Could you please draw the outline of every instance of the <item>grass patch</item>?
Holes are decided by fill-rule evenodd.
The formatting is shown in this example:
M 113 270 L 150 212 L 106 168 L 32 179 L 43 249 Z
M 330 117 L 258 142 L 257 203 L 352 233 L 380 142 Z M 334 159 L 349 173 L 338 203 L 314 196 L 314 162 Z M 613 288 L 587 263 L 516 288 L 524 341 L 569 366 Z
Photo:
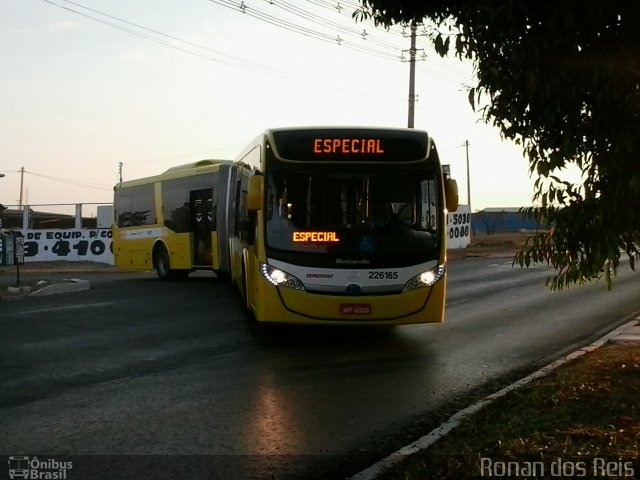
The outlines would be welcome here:
M 638 457 L 640 449 L 640 350 L 637 344 L 610 344 L 557 369 L 549 375 L 504 396 L 463 421 L 462 425 L 426 451 L 415 454 L 379 478 L 386 480 L 411 480 L 485 478 L 567 478 L 573 476 L 587 478 L 635 478 L 640 472 Z M 534 462 L 539 463 L 537 471 L 525 470 L 536 466 Z M 498 470 L 491 469 L 498 464 Z M 510 465 L 511 469 L 502 469 Z

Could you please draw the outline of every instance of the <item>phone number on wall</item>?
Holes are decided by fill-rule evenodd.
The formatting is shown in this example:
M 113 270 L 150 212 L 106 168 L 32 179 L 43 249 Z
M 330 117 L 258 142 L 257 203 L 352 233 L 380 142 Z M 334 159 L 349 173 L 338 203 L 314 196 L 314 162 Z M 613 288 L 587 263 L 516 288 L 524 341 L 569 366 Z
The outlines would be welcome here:
M 51 261 L 55 260 L 78 261 L 92 261 L 113 264 L 113 249 L 110 229 L 73 229 L 71 230 L 29 230 L 25 232 L 24 253 L 26 261 Z

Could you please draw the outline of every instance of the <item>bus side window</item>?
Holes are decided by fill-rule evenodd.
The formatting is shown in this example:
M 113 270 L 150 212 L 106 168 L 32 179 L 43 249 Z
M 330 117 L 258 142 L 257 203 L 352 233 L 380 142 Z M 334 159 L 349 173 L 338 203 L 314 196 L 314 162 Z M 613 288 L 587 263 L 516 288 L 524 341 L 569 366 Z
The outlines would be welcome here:
M 436 202 L 437 200 L 437 188 L 435 182 L 431 179 L 427 180 L 423 180 L 420 185 L 421 187 L 421 213 L 420 217 L 421 223 L 421 228 L 432 232 L 436 232 L 436 214 L 438 206 Z

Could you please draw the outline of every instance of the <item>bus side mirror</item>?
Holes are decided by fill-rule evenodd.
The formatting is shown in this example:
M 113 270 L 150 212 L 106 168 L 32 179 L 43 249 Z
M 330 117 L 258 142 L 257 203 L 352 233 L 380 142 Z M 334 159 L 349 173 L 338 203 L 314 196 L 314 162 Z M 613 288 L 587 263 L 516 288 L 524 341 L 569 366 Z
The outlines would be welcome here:
M 256 211 L 262 209 L 262 194 L 263 190 L 264 178 L 262 175 L 254 175 L 249 178 L 247 197 L 247 210 L 252 211 Z
M 445 191 L 446 207 L 449 212 L 455 212 L 458 208 L 459 203 L 458 192 L 458 188 L 456 180 L 448 178 L 445 181 Z

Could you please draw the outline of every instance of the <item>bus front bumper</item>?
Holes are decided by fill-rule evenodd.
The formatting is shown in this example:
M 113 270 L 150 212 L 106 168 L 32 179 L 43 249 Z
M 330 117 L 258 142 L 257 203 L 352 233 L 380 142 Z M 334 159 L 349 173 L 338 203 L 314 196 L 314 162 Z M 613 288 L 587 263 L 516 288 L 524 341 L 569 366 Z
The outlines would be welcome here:
M 362 295 L 356 296 L 319 294 L 287 288 L 276 287 L 265 281 L 259 281 L 256 287 L 256 302 L 251 306 L 257 321 L 310 324 L 373 325 L 393 325 L 419 323 L 441 323 L 444 319 L 444 312 L 446 292 L 446 273 L 435 285 L 400 293 L 384 295 Z

